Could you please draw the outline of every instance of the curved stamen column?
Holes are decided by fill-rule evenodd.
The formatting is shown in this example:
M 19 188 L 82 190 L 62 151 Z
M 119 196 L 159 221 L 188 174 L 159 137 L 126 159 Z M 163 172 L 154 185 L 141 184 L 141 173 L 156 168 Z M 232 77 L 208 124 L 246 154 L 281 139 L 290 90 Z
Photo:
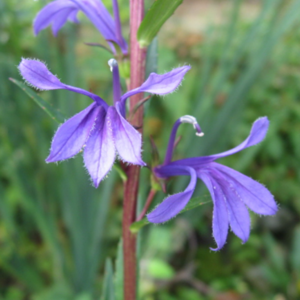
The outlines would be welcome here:
M 177 132 L 177 131 L 179 127 L 182 123 L 187 123 L 192 124 L 194 128 L 196 131 L 196 135 L 200 137 L 204 135 L 199 124 L 198 123 L 195 117 L 189 115 L 185 115 L 185 116 L 180 117 L 174 124 L 171 132 L 168 145 L 164 162 L 164 165 L 168 164 L 171 160 L 172 158 L 174 145 Z
M 113 75 L 113 98 L 114 104 L 115 106 L 117 102 L 120 101 L 121 97 L 121 88 L 119 71 L 118 64 L 116 60 L 112 58 L 108 62 L 108 64 Z

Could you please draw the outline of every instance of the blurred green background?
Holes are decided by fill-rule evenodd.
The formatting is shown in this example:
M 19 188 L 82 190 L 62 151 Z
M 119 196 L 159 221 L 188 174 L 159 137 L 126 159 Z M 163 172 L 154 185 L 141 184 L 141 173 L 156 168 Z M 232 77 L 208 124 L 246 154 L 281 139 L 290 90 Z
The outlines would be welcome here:
M 173 94 L 163 98 L 153 97 L 147 107 L 145 117 L 144 160 L 150 162 L 150 134 L 158 146 L 162 162 L 171 127 L 176 119 L 185 114 L 192 114 L 197 118 L 205 134 L 203 138 L 196 138 L 191 127 L 187 125 L 179 129 L 182 137 L 175 154 L 176 158 L 216 153 L 237 145 L 247 136 L 254 120 L 260 116 L 268 116 L 271 122 L 267 138 L 259 145 L 222 160 L 223 163 L 265 184 L 275 196 L 280 208 L 275 217 L 262 217 L 252 214 L 252 231 L 249 241 L 244 245 L 230 232 L 226 246 L 216 254 L 208 249 L 215 246 L 212 236 L 212 205 L 208 192 L 200 181 L 196 194 L 202 197 L 205 204 L 163 225 L 144 227 L 139 234 L 139 299 L 149 300 L 202 299 L 231 300 L 242 299 L 281 300 L 300 299 L 300 164 L 300 84 L 300 0 L 233 1 L 186 0 L 159 33 L 157 67 L 152 57 L 151 67 L 161 73 L 186 63 L 192 66 L 181 87 Z M 9 76 L 21 80 L 16 67 L 23 57 L 34 57 L 46 62 L 52 72 L 67 84 L 91 90 L 112 104 L 112 81 L 107 62 L 111 55 L 100 48 L 85 46 L 85 42 L 103 42 L 102 37 L 84 16 L 80 14 L 81 25 L 67 24 L 54 38 L 49 28 L 34 38 L 31 21 L 47 1 L 18 0 L 0 0 L 0 214 L 0 299 L 11 300 L 31 299 L 38 300 L 77 300 L 108 299 L 103 288 L 105 259 L 109 256 L 120 275 L 120 256 L 117 250 L 121 233 L 122 201 L 122 181 L 114 169 L 96 191 L 92 186 L 83 165 L 81 155 L 57 165 L 45 163 L 51 140 L 57 126 L 21 89 L 8 80 Z M 38 93 L 68 117 L 87 106 L 91 101 L 84 96 L 65 91 L 51 91 Z M 139 199 L 141 207 L 149 191 L 149 171 L 143 168 Z M 129 8 L 127 0 L 121 0 L 120 5 L 125 37 L 128 37 Z M 185 178 L 171 180 L 168 186 L 169 193 L 183 189 L 187 182 Z M 116 276 L 116 300 L 122 299 L 118 284 L 120 278 Z M 166 197 L 162 192 L 157 194 L 154 205 Z M 108 260 L 105 267 L 108 275 L 110 264 Z M 156 45 L 152 44 L 151 54 L 155 53 Z M 105 0 L 105 4 L 111 9 L 110 0 Z M 153 1 L 147 0 L 145 5 L 150 6 Z

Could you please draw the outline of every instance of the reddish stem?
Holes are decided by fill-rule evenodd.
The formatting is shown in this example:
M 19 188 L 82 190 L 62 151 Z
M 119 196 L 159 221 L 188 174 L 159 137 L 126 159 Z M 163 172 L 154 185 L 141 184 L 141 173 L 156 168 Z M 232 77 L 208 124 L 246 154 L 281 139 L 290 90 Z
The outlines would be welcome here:
M 136 221 L 140 221 L 145 215 L 156 193 L 156 192 L 157 191 L 152 189 L 149 194 L 144 207 L 142 211 L 138 217 Z
M 127 170 L 127 180 L 124 187 L 123 214 L 123 244 L 124 266 L 124 300 L 136 300 L 136 236 L 130 232 L 129 226 L 135 221 L 136 217 L 137 196 L 138 192 L 140 168 L 139 166 L 129 166 Z M 145 73 L 145 67 L 146 49 L 141 49 L 136 38 L 138 29 L 144 14 L 144 0 L 130 0 L 130 56 L 131 66 L 130 89 L 138 88 L 144 81 Z M 142 133 L 143 115 L 143 108 L 140 108 L 134 115 L 130 121 L 133 126 L 140 127 L 139 131 Z M 143 98 L 143 94 L 138 94 L 130 97 L 130 111 L 132 111 L 139 101 Z

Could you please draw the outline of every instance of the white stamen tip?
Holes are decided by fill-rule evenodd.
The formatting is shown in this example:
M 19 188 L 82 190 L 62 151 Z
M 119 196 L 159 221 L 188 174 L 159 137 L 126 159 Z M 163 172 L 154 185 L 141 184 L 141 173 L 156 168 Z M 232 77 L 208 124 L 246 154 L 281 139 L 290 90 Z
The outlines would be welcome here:
M 198 123 L 197 122 L 197 121 L 195 117 L 188 115 L 184 115 L 186 116 L 182 116 L 180 119 L 180 122 L 183 123 L 189 123 L 193 125 Z
M 202 132 L 200 127 L 195 117 L 188 115 L 184 115 L 186 116 L 183 116 L 179 119 L 181 123 L 187 123 L 192 124 L 194 128 L 196 131 L 196 135 L 201 137 L 202 136 L 205 134 Z
M 200 133 L 196 132 L 196 136 L 202 137 L 203 135 L 204 137 L 204 133 L 202 132 Z
M 113 71 L 113 67 L 117 66 L 118 64 L 116 60 L 112 58 L 112 60 L 111 58 L 108 62 L 109 67 L 110 65 L 110 71 L 112 72 Z

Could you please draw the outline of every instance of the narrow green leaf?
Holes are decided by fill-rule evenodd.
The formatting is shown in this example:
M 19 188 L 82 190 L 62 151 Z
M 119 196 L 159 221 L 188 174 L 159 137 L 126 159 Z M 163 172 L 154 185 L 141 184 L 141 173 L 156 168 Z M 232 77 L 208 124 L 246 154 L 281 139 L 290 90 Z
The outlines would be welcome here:
M 137 37 L 139 43 L 141 47 L 147 47 L 155 37 L 162 26 L 170 17 L 174 12 L 179 5 L 184 1 L 182 0 L 156 0 L 151 7 L 147 13 L 140 26 L 138 30 Z
M 146 78 L 153 72 L 157 73 L 158 65 L 158 39 L 156 36 L 152 41 L 149 47 L 148 46 L 146 61 Z
M 289 256 L 290 256 L 290 261 L 292 268 L 296 274 L 300 275 L 300 255 L 299 257 L 300 249 L 300 226 L 298 225 L 295 229 L 294 231 L 293 238 L 292 250 Z
M 113 166 L 114 170 L 115 169 L 122 180 L 124 183 L 127 179 L 127 176 L 125 172 L 122 168 L 118 163 L 115 163 Z
M 55 121 L 58 123 L 63 123 L 65 119 L 65 118 L 62 113 L 61 113 L 52 107 L 53 106 L 44 100 L 31 89 L 23 83 L 15 79 L 11 78 L 9 78 L 12 82 L 18 86 L 37 104 Z
M 187 205 L 179 214 L 181 214 L 185 212 L 195 208 L 204 204 L 208 203 L 210 201 L 202 202 L 200 201 L 203 200 L 203 197 L 195 197 L 191 199 Z M 142 228 L 150 223 L 146 217 L 141 220 L 133 223 L 130 227 L 130 231 L 133 233 L 136 233 Z
M 117 257 L 115 267 L 116 268 L 115 275 L 115 279 L 114 283 L 115 289 L 115 294 L 116 300 L 123 300 L 124 298 L 124 294 L 123 296 L 124 291 L 123 270 L 123 245 L 122 238 L 119 243 L 118 248 Z
M 114 288 L 113 279 L 113 268 L 111 260 L 108 258 L 107 260 L 106 258 L 105 269 L 105 276 L 103 282 L 102 295 L 101 300 L 115 300 Z

